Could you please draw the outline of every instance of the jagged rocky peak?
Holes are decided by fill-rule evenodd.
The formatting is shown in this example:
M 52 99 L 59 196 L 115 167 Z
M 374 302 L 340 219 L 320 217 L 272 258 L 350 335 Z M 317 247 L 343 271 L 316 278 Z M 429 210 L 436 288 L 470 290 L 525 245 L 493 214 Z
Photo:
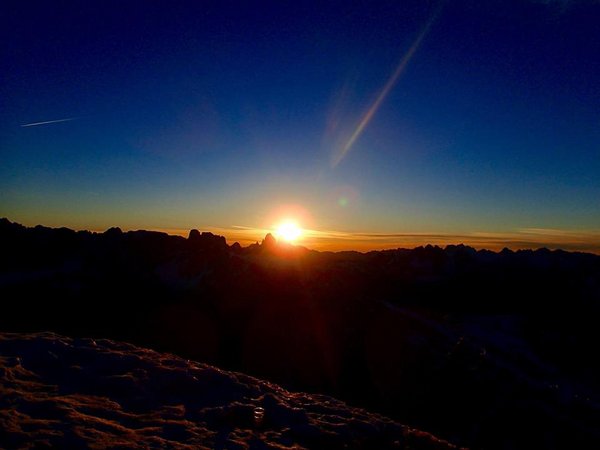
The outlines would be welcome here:
M 261 244 L 262 247 L 266 249 L 271 249 L 277 246 L 277 242 L 274 236 L 270 233 L 268 233 L 263 240 Z
M 227 246 L 225 237 L 208 232 L 201 232 L 196 229 L 191 229 L 188 236 L 188 241 L 194 245 L 197 245 L 208 248 L 214 248 L 225 249 Z
M 200 239 L 200 232 L 196 229 L 191 229 L 188 236 L 188 240 L 192 241 Z
M 120 227 L 111 227 L 104 232 L 104 236 L 105 235 L 109 237 L 117 236 L 121 236 L 123 233 Z

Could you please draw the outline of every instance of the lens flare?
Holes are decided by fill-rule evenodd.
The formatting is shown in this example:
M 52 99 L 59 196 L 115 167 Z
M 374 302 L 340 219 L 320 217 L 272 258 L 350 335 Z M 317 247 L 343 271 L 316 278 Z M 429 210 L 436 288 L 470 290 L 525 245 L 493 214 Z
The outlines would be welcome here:
M 399 63 L 394 71 L 381 90 L 377 97 L 364 114 L 350 137 L 343 146 L 337 149 L 332 158 L 331 166 L 335 167 L 341 162 L 367 126 L 404 71 L 406 67 L 420 46 L 423 40 L 429 32 L 432 25 L 441 11 L 441 5 L 423 28 Z

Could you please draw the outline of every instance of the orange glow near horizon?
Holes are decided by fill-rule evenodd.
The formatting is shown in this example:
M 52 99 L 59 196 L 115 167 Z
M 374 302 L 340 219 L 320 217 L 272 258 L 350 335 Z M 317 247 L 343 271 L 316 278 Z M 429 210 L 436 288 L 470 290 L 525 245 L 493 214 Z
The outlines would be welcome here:
M 600 254 L 600 230 L 577 230 L 522 229 L 495 233 L 486 232 L 454 233 L 420 233 L 416 232 L 394 233 L 377 233 L 316 230 L 311 228 L 301 228 L 295 223 L 300 232 L 295 241 L 289 241 L 283 237 L 284 230 L 279 234 L 279 227 L 290 221 L 284 221 L 270 229 L 248 227 L 224 228 L 211 228 L 210 231 L 225 236 L 229 243 L 238 242 L 243 246 L 260 242 L 269 231 L 278 239 L 318 251 L 342 251 L 351 250 L 363 252 L 400 248 L 412 248 L 429 244 L 444 247 L 451 244 L 464 244 L 479 249 L 498 251 L 505 247 L 515 250 L 520 249 L 534 249 L 543 247 L 573 251 L 583 251 Z M 180 234 L 187 237 L 188 230 L 184 230 Z
M 479 249 L 483 248 L 498 251 L 505 247 L 513 250 L 522 249 L 534 249 L 543 247 L 571 251 L 581 251 L 600 254 L 600 229 L 565 229 L 525 228 L 495 232 L 475 231 L 461 233 L 441 232 L 399 232 L 395 233 L 355 231 L 327 230 L 320 229 L 307 223 L 308 216 L 282 214 L 278 217 L 293 218 L 300 232 L 293 244 L 300 245 L 312 250 L 325 251 L 367 251 L 401 248 L 412 248 L 429 244 L 443 247 L 450 244 L 464 244 Z M 137 225 L 117 224 L 125 231 L 133 231 L 142 229 L 187 237 L 191 228 L 208 231 L 225 237 L 229 245 L 237 242 L 244 247 L 261 242 L 268 233 L 274 234 L 277 239 L 286 240 L 279 235 L 277 226 L 268 227 L 237 225 L 226 227 L 205 226 L 193 224 L 183 228 L 168 228 Z M 43 224 L 52 227 L 66 226 L 76 230 L 87 230 L 100 233 L 104 232 L 108 227 L 80 225 L 60 222 Z M 23 225 L 31 227 L 36 226 L 37 222 L 22 220 Z M 281 226 L 284 222 L 272 221 Z

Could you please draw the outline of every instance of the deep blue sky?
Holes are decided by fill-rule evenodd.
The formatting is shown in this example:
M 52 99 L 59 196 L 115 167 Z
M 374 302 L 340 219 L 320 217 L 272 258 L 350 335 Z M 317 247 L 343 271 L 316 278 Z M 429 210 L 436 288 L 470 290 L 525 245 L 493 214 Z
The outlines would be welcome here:
M 436 233 L 460 236 L 499 233 L 507 236 L 533 229 L 553 230 L 555 240 L 567 233 L 595 240 L 600 221 L 600 3 L 571 1 L 457 1 L 444 2 L 406 1 L 374 2 L 91 2 L 3 2 L 0 11 L 0 215 L 25 223 L 98 229 L 107 227 L 181 229 L 196 227 L 267 229 L 292 207 L 303 225 L 315 230 L 371 234 Z M 335 159 L 428 22 L 422 41 L 362 132 L 338 164 Z M 75 120 L 25 127 L 21 125 L 69 118 Z

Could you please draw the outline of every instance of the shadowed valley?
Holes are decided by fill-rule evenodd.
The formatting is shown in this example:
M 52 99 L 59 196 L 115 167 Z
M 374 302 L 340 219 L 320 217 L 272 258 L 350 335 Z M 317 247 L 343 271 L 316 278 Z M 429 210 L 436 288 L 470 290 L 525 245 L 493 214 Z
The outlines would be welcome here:
M 600 399 L 599 373 L 592 363 L 600 333 L 595 324 L 600 305 L 600 256 L 547 250 L 491 252 L 462 246 L 424 247 L 363 253 L 349 252 L 327 253 L 279 243 L 269 234 L 262 243 L 243 248 L 237 244 L 228 245 L 223 237 L 192 230 L 188 238 L 147 231 L 121 232 L 117 227 L 102 233 L 78 232 L 67 229 L 27 228 L 3 219 L 0 225 L 0 242 L 4 250 L 0 268 L 1 326 L 4 331 L 25 332 L 52 331 L 70 336 L 122 340 L 270 380 L 290 389 L 331 395 L 461 445 L 476 448 L 561 448 L 599 443 Z

